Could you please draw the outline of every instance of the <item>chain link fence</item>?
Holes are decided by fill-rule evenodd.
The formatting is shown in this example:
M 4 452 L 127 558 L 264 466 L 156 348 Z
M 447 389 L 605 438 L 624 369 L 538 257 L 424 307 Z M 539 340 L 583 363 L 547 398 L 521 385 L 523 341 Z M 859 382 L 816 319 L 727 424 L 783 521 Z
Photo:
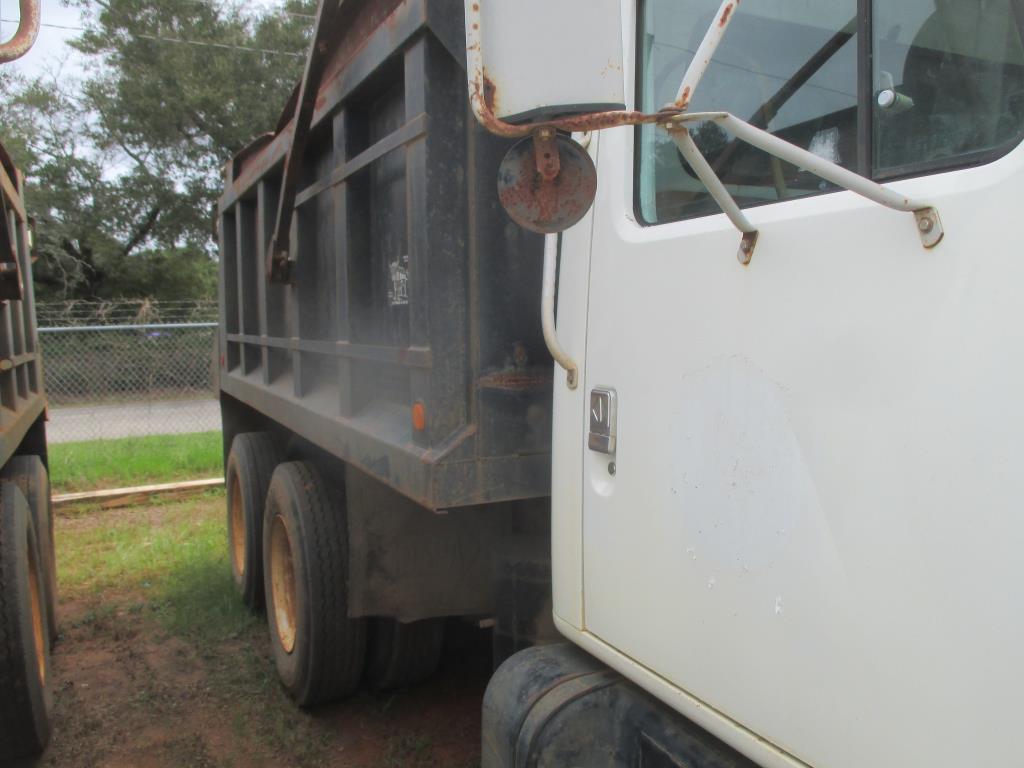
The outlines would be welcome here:
M 48 440 L 62 442 L 211 431 L 221 429 L 215 386 L 215 342 L 217 302 L 136 302 L 101 303 L 81 302 L 36 305 L 49 408 Z

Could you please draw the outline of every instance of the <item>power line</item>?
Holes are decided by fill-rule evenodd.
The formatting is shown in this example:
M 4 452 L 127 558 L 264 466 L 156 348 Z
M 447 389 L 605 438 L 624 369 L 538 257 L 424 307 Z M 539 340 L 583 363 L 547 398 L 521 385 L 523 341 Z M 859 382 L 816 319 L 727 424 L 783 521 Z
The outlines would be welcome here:
M 288 56 L 298 58 L 306 58 L 305 54 L 243 46 L 228 44 L 209 42 L 202 42 L 183 39 L 171 38 L 149 35 L 141 33 L 135 33 L 135 37 L 157 41 L 168 42 L 225 49 L 230 49 L 276 55 Z
M 221 43 L 197 41 L 178 38 L 171 38 L 135 32 L 134 37 L 157 41 L 191 45 L 195 46 L 239 50 L 266 54 L 287 56 L 304 59 L 306 54 Z M 49 23 L 41 23 L 39 26 L 63 30 L 84 32 L 89 31 L 84 28 L 75 26 L 61 25 Z M 18 23 L 17 20 L 2 18 L 0 23 Z

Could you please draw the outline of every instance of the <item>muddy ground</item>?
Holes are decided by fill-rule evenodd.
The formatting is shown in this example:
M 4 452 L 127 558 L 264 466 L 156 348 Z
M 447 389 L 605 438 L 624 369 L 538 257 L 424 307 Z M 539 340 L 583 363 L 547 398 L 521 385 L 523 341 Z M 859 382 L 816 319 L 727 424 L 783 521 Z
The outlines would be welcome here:
M 362 691 L 349 701 L 307 713 L 296 710 L 277 686 L 264 619 L 238 613 L 226 574 L 226 558 L 213 546 L 181 561 L 174 552 L 154 555 L 153 562 L 168 569 L 135 574 L 139 546 L 163 550 L 162 537 L 181 526 L 193 526 L 197 539 L 218 535 L 224 499 L 216 495 L 200 500 L 132 510 L 91 510 L 57 518 L 57 536 L 64 595 L 60 604 L 61 634 L 54 656 L 55 710 L 53 743 L 35 765 L 68 767 L 109 766 L 140 768 L 238 766 L 335 766 L 353 768 L 439 766 L 461 768 L 479 765 L 480 701 L 491 669 L 488 633 L 453 620 L 441 669 L 431 681 L 416 687 L 384 694 Z M 187 528 L 175 544 L 179 550 L 192 547 Z M 91 564 L 76 570 L 66 559 Z M 109 567 L 108 578 L 94 577 Z

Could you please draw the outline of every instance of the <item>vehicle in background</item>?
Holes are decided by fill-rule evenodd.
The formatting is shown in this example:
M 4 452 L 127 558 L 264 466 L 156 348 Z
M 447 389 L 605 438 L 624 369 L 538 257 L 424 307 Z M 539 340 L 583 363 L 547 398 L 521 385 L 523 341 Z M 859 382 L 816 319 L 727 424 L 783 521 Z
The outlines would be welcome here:
M 0 762 L 37 754 L 48 744 L 53 697 L 50 653 L 57 636 L 57 583 L 45 430 L 46 406 L 42 362 L 37 338 L 32 273 L 32 233 L 23 198 L 24 178 L 4 149 L 0 147 L 0 404 Z M 22 0 L 20 23 L 14 38 L 0 46 L 0 63 L 12 61 L 27 52 L 35 40 L 39 24 L 39 6 L 37 0 Z
M 1015 243 L 1011 220 L 1024 170 L 1024 6 L 1018 0 L 749 2 L 734 0 L 516 0 L 354 0 L 322 3 L 304 77 L 277 128 L 231 161 L 220 206 L 221 282 L 220 373 L 232 566 L 240 594 L 251 607 L 265 605 L 278 673 L 291 696 L 304 707 L 350 694 L 363 680 L 382 689 L 421 680 L 436 666 L 446 616 L 494 624 L 496 661 L 504 660 L 484 700 L 483 766 L 781 766 L 1002 765 L 1016 760 L 1012 721 L 1024 673 L 1017 651 L 1024 629 L 1013 586 L 1021 580 L 1016 436 L 1024 430 L 1024 367 L 1016 356 Z

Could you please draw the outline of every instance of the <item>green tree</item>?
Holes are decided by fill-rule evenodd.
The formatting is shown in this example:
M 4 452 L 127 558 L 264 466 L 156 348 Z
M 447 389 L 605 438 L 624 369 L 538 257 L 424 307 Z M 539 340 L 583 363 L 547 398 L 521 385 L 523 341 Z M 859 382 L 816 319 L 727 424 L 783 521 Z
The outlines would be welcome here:
M 193 298 L 213 295 L 216 281 L 213 223 L 223 164 L 258 134 L 274 129 L 285 101 L 300 76 L 315 9 L 314 0 L 289 0 L 281 10 L 253 16 L 244 5 L 224 5 L 206 0 L 107 0 L 81 3 L 87 29 L 74 44 L 93 62 L 86 79 L 73 93 L 62 82 L 26 81 L 0 71 L 0 136 L 28 178 L 27 204 L 37 223 L 37 290 L 42 297 L 109 298 L 119 297 Z

